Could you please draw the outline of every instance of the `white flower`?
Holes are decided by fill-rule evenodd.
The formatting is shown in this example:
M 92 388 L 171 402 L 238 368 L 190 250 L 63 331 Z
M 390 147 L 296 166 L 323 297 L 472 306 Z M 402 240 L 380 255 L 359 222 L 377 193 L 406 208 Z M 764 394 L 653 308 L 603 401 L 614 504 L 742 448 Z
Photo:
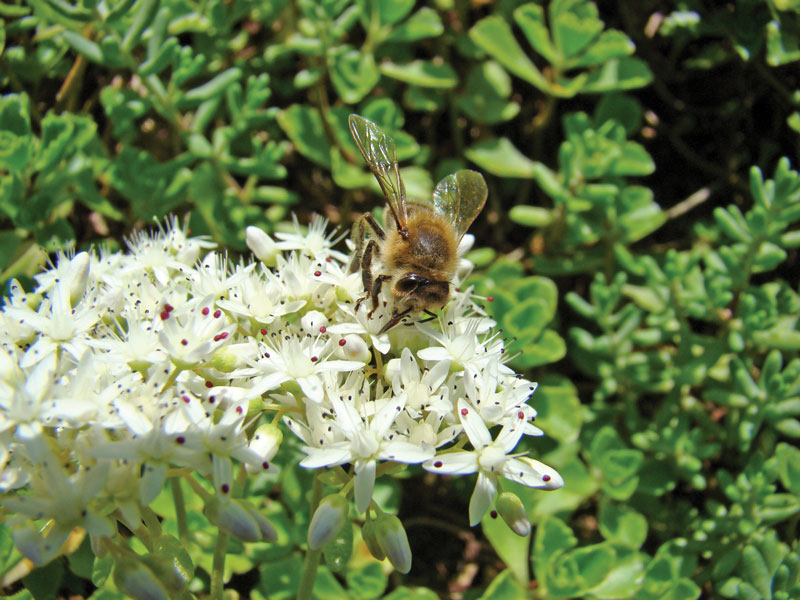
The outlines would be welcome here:
M 406 395 L 406 410 L 418 416 L 421 410 L 429 411 L 440 395 L 440 389 L 445 382 L 450 370 L 450 361 L 446 359 L 438 362 L 429 370 L 422 374 L 412 353 L 408 348 L 403 348 L 400 360 L 394 359 L 387 364 L 387 377 L 392 383 L 394 393 L 399 395 L 403 391 Z
M 422 467 L 431 472 L 462 475 L 478 473 L 476 484 L 470 500 L 469 513 L 471 526 L 478 524 L 496 495 L 498 475 L 528 486 L 555 489 L 553 484 L 560 483 L 559 488 L 564 483 L 556 472 L 548 467 L 539 471 L 535 470 L 533 466 L 519 459 L 517 455 L 511 454 L 524 431 L 524 420 L 505 425 L 496 438 L 492 439 L 490 432 L 478 414 L 463 399 L 458 402 L 459 415 L 473 449 L 440 454 L 424 463 Z
M 159 340 L 171 361 L 182 368 L 186 368 L 208 361 L 216 348 L 226 343 L 236 329 L 235 325 L 229 324 L 225 314 L 213 305 L 213 299 L 209 297 L 202 300 L 196 307 L 191 309 L 186 306 L 162 314 L 163 327 L 159 335 Z
M 247 242 L 263 262 L 230 263 L 224 253 L 208 252 L 215 244 L 189 236 L 173 217 L 162 223 L 156 233 L 135 233 L 129 241 L 130 252 L 61 253 L 49 270 L 36 276 L 38 287 L 28 293 L 14 281 L 0 310 L 0 491 L 14 541 L 38 565 L 54 557 L 72 527 L 87 528 L 95 545 L 100 537 L 117 534 L 110 514 L 134 531 L 148 526 L 148 510 L 169 479 L 191 471 L 193 483 L 212 482 L 216 492 L 209 518 L 249 540 L 273 538 L 274 529 L 235 495 L 234 472 L 275 472 L 282 440 L 281 422 L 299 439 L 306 455 L 300 463 L 305 469 L 350 466 L 338 494 L 343 500 L 352 489 L 359 512 L 370 507 L 376 477 L 384 472 L 381 461 L 424 465 L 430 472 L 479 475 L 470 505 L 470 521 L 476 523 L 493 499 L 500 476 L 535 488 L 552 489 L 564 484 L 554 469 L 514 452 L 521 435 L 542 435 L 532 422 L 537 412 L 527 403 L 535 387 L 504 364 L 504 343 L 469 292 L 457 290 L 435 321 L 416 315 L 386 333 L 379 332 L 391 315 L 390 287 L 385 285 L 374 312 L 371 299 L 365 301 L 361 272 L 350 272 L 351 257 L 333 249 L 336 239 L 325 232 L 326 222 L 316 217 L 306 233 L 295 221 L 293 233 L 277 233 L 277 242 L 260 230 L 248 228 Z M 33 521 L 53 518 L 48 535 L 41 536 Z M 410 567 L 410 555 L 397 556 L 404 569 Z M 494 440 L 488 431 L 494 426 L 501 429 Z M 459 276 L 471 267 L 463 260 Z
M 378 460 L 388 460 L 411 464 L 423 462 L 433 454 L 433 449 L 426 446 L 418 446 L 390 434 L 390 429 L 395 419 L 402 410 L 404 404 L 402 399 L 391 399 L 371 418 L 364 418 L 355 410 L 353 402 L 335 396 L 330 398 L 335 420 L 332 425 L 340 429 L 346 439 L 319 447 L 305 447 L 304 451 L 309 455 L 301 461 L 300 465 L 307 468 L 315 468 L 353 463 L 355 479 L 355 496 L 356 506 L 360 513 L 366 511 L 372 498 Z
M 301 227 L 293 214 L 294 233 L 276 233 L 275 236 L 281 241 L 276 245 L 282 250 L 302 250 L 316 260 L 331 257 L 341 262 L 347 261 L 348 256 L 332 248 L 342 238 L 336 239 L 333 234 L 324 234 L 327 227 L 327 220 L 319 215 L 314 215 L 306 232 Z
M 44 297 L 35 311 L 28 306 L 5 306 L 5 313 L 29 326 L 38 334 L 38 338 L 27 351 L 22 361 L 22 367 L 30 366 L 62 348 L 77 359 L 83 354 L 84 345 L 92 327 L 97 323 L 103 309 L 90 299 L 83 299 L 73 307 L 70 302 L 71 280 L 60 280 L 54 287 L 48 296 Z
M 333 351 L 327 339 L 307 337 L 299 337 L 277 332 L 270 341 L 261 344 L 260 349 L 261 356 L 256 360 L 251 361 L 251 367 L 242 369 L 232 373 L 232 377 L 250 377 L 252 382 L 251 397 L 257 397 L 290 381 L 295 381 L 300 387 L 307 398 L 314 402 L 320 402 L 323 398 L 323 390 L 321 374 L 330 371 L 346 372 L 362 368 L 365 363 L 358 361 L 330 360 Z

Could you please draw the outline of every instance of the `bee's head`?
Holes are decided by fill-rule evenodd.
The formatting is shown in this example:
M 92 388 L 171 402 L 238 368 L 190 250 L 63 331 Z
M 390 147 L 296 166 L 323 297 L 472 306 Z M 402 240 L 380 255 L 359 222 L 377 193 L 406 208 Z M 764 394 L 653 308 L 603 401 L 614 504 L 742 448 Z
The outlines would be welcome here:
M 395 304 L 395 310 L 401 312 L 406 311 L 413 312 L 442 306 L 447 302 L 450 293 L 449 282 L 429 279 L 420 274 L 411 272 L 397 279 L 393 286 L 393 293 Z

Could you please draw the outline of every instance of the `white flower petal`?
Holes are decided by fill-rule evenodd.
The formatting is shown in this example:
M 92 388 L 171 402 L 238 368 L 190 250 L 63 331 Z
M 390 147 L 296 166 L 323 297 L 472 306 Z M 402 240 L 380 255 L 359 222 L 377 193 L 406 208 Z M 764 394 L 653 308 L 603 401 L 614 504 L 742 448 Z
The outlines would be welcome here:
M 433 456 L 434 452 L 433 448 L 429 446 L 420 446 L 401 440 L 397 440 L 385 444 L 378 458 L 409 464 L 417 464 L 429 459 Z
M 478 411 L 461 398 L 458 402 L 458 414 L 465 431 L 473 447 L 477 449 L 490 445 L 493 441 L 489 431 Z
M 481 520 L 486 511 L 492 503 L 496 492 L 496 482 L 489 476 L 481 472 L 478 475 L 474 490 L 470 500 L 469 508 L 470 526 L 476 526 Z
M 478 470 L 478 461 L 477 456 L 474 452 L 464 451 L 457 452 L 439 455 L 427 461 L 423 464 L 423 468 L 431 472 L 443 474 L 460 475 L 472 474 Z
M 307 448 L 302 449 L 309 455 L 300 461 L 300 466 L 313 469 L 322 467 L 335 466 L 347 463 L 353 461 L 353 456 L 349 448 L 349 444 L 329 445 L 323 448 Z
M 376 472 L 376 461 L 371 460 L 355 462 L 355 472 L 354 495 L 356 507 L 360 513 L 364 513 L 367 509 L 371 501 L 374 487 Z
M 517 459 L 509 459 L 504 466 L 503 475 L 505 478 L 529 487 L 538 489 L 553 490 L 558 489 L 564 486 L 564 480 L 556 470 L 541 462 L 528 457 L 521 457 Z

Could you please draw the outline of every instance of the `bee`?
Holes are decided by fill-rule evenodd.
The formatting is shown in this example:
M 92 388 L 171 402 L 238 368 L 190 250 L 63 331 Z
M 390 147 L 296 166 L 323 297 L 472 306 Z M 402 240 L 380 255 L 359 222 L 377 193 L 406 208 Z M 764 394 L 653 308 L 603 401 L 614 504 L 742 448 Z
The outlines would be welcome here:
M 384 194 L 388 211 L 386 230 L 381 227 L 370 213 L 363 214 L 354 225 L 352 237 L 357 250 L 350 266 L 350 272 L 361 271 L 365 294 L 356 304 L 356 311 L 364 300 L 372 298 L 372 308 L 368 314 L 369 319 L 378 307 L 381 289 L 384 284 L 391 285 L 392 315 L 380 331 L 385 333 L 407 316 L 419 312 L 435 317 L 431 310 L 443 307 L 449 299 L 458 261 L 457 248 L 466 231 L 484 206 L 488 193 L 482 174 L 469 170 L 461 170 L 445 178 L 438 183 L 430 200 L 408 201 L 399 169 L 394 141 L 376 124 L 353 113 L 349 118 L 349 127 L 354 141 L 365 161 L 375 176 Z M 383 272 L 373 274 L 373 261 L 380 261 Z

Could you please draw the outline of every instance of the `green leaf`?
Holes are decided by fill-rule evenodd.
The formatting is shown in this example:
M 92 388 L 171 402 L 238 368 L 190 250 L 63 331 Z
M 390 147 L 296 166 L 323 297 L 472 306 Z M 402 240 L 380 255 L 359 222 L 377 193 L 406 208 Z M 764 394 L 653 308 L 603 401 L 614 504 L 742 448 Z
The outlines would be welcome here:
M 139 41 L 144 30 L 152 21 L 159 6 L 160 0 L 138 0 L 135 11 L 134 17 L 130 27 L 126 32 L 121 44 L 122 50 L 128 54 Z
M 516 600 L 526 596 L 525 588 L 520 583 L 518 579 L 508 569 L 503 571 L 498 575 L 494 577 L 485 591 L 480 597 L 481 600 Z
M 533 177 L 536 163 L 525 156 L 515 148 L 512 142 L 506 137 L 500 138 L 491 138 L 478 143 L 465 150 L 465 156 L 484 170 L 502 177 L 510 177 L 529 178 Z
M 552 93 L 550 84 L 518 44 L 508 23 L 501 16 L 489 16 L 476 23 L 469 31 L 469 38 L 510 72 L 527 81 L 542 91 Z
M 570 63 L 570 67 L 579 67 L 600 65 L 612 59 L 628 56 L 634 52 L 635 46 L 627 36 L 621 32 L 614 30 L 606 30 L 592 44 L 585 53 L 574 58 Z
M 381 73 L 394 79 L 422 87 L 441 89 L 450 89 L 458 84 L 458 75 L 448 63 L 437 63 L 421 60 L 416 60 L 402 65 L 389 61 L 382 62 L 380 66 Z
M 353 525 L 348 522 L 341 530 L 337 536 L 322 548 L 326 566 L 334 573 L 344 573 L 348 568 L 348 564 L 351 558 L 353 551 Z
M 635 89 L 648 86 L 652 81 L 654 77 L 647 64 L 643 61 L 635 57 L 625 57 L 606 61 L 598 70 L 590 73 L 581 91 L 599 93 Z
M 576 562 L 581 576 L 584 581 L 587 588 L 590 589 L 600 584 L 605 578 L 615 562 L 616 554 L 613 547 L 609 544 L 601 543 L 572 550 L 567 553 L 568 557 Z
M 102 64 L 104 60 L 103 52 L 98 44 L 77 33 L 69 30 L 65 30 L 61 34 L 64 40 L 77 52 L 93 62 Z
M 399 22 L 407 16 L 413 8 L 415 4 L 415 0 L 376 0 L 374 4 L 374 8 L 377 12 L 381 24 L 389 25 L 393 25 Z
M 369 53 L 363 53 L 356 49 L 341 47 L 339 52 L 333 54 L 332 64 L 329 71 L 332 83 L 338 94 L 344 102 L 352 104 L 359 102 L 373 89 L 380 79 L 380 73 L 375 64 L 373 55 Z
M 541 380 L 532 401 L 538 413 L 536 420 L 536 424 L 544 429 L 549 437 L 565 443 L 576 441 L 580 432 L 585 412 L 581 405 L 575 386 L 568 379 L 558 376 Z
M 169 37 L 163 44 L 159 46 L 157 51 L 153 56 L 149 56 L 146 60 L 139 65 L 138 71 L 140 76 L 144 76 L 157 75 L 173 62 L 179 48 L 178 40 L 174 37 Z
M 340 582 L 328 568 L 320 567 L 317 573 L 313 585 L 313 597 L 319 600 L 336 600 L 347 597 L 347 593 Z
M 749 544 L 743 549 L 740 567 L 744 578 L 757 589 L 762 598 L 771 598 L 771 574 L 761 554 L 755 546 Z
M 559 59 L 558 53 L 551 42 L 543 7 L 536 4 L 530 3 L 521 6 L 514 10 L 513 17 L 522 30 L 531 46 L 551 64 L 556 64 Z
M 330 152 L 331 146 L 326 136 L 321 116 L 318 110 L 307 105 L 293 104 L 278 114 L 277 119 L 280 126 L 296 148 L 302 155 L 323 167 L 330 168 L 331 164 Z
M 515 580 L 520 583 L 527 584 L 529 578 L 528 573 L 529 552 L 531 540 L 528 536 L 521 537 L 514 533 L 502 519 L 487 513 L 482 520 L 481 527 L 483 532 L 500 558 L 507 567 L 509 574 L 513 574 Z
M 509 218 L 514 222 L 527 227 L 545 227 L 553 222 L 554 216 L 552 211 L 548 209 L 540 207 L 525 205 L 518 205 L 511 208 L 509 212 Z
M 303 565 L 300 556 L 294 554 L 287 557 L 269 562 L 269 568 L 260 569 L 259 591 L 267 598 L 294 598 L 297 594 Z M 336 581 L 327 569 L 320 567 L 317 577 L 321 579 L 322 573 L 326 574 L 326 580 L 331 579 Z M 327 586 L 320 584 L 320 591 Z M 315 595 L 317 591 L 317 582 L 315 582 Z M 344 594 L 339 585 L 339 593 Z
M 606 502 L 601 504 L 599 518 L 599 528 L 601 533 L 608 541 L 634 549 L 641 547 L 647 536 L 648 527 L 646 518 L 641 514 L 622 505 Z
M 90 22 L 93 18 L 92 11 L 80 5 L 74 5 L 62 0 L 46 0 L 46 4 L 48 5 L 58 13 L 68 19 L 80 22 Z
M 377 562 L 369 562 L 360 568 L 351 568 L 346 571 L 345 575 L 348 586 L 348 590 L 352 596 L 366 600 L 373 598 L 379 598 L 383 593 L 388 583 L 388 577 L 383 571 L 381 563 Z
M 569 526 L 556 517 L 549 517 L 539 522 L 536 528 L 532 559 L 532 566 L 534 573 L 542 573 L 545 569 L 547 564 L 572 547 L 576 546 L 578 542 Z
M 796 494 L 800 494 L 800 450 L 795 446 L 782 442 L 777 445 L 775 452 L 775 456 L 778 462 L 778 471 L 781 482 L 786 489 L 791 492 Z
M 400 586 L 391 593 L 383 598 L 386 600 L 437 600 L 440 598 L 436 593 L 429 589 L 424 587 L 419 587 L 409 588 L 404 586 Z
M 603 29 L 603 23 L 598 17 L 598 12 L 596 7 L 593 3 L 582 0 L 556 0 L 550 4 L 549 10 L 554 43 L 563 57 L 568 58 L 575 56 L 590 44 L 600 33 Z
M 547 329 L 533 342 L 528 341 L 524 343 L 521 348 L 521 355 L 514 358 L 513 364 L 522 369 L 526 369 L 545 364 L 556 362 L 562 359 L 566 354 L 566 344 L 563 338 L 556 332 L 551 329 Z M 524 336 L 527 332 L 523 331 Z
M 787 30 L 786 26 L 792 22 L 788 19 L 784 22 L 774 20 L 768 23 L 766 27 L 767 41 L 767 61 L 771 66 L 778 66 L 788 64 L 800 60 L 800 45 L 798 42 L 798 33 L 797 28 Z
M 422 7 L 403 23 L 393 29 L 389 35 L 385 40 L 392 42 L 402 42 L 406 43 L 428 38 L 437 37 L 441 35 L 445 30 L 438 13 L 434 9 L 427 7 Z
M 222 72 L 207 82 L 189 90 L 184 94 L 179 105 L 182 106 L 190 106 L 202 102 L 219 95 L 223 94 L 228 87 L 239 80 L 242 76 L 242 71 L 237 67 L 232 67 Z
M 511 94 L 511 83 L 510 78 L 504 69 L 497 63 L 493 61 L 487 61 L 472 68 L 467 78 L 464 93 L 459 95 L 456 99 L 457 106 L 473 121 L 486 124 L 493 124 L 509 120 L 518 114 L 520 107 L 518 103 L 505 100 Z
M 616 553 L 614 564 L 602 582 L 592 590 L 591 594 L 593 598 L 612 600 L 617 600 L 621 598 L 636 598 L 640 588 L 642 579 L 644 575 L 646 562 L 650 559 L 648 555 L 622 547 L 615 547 Z

